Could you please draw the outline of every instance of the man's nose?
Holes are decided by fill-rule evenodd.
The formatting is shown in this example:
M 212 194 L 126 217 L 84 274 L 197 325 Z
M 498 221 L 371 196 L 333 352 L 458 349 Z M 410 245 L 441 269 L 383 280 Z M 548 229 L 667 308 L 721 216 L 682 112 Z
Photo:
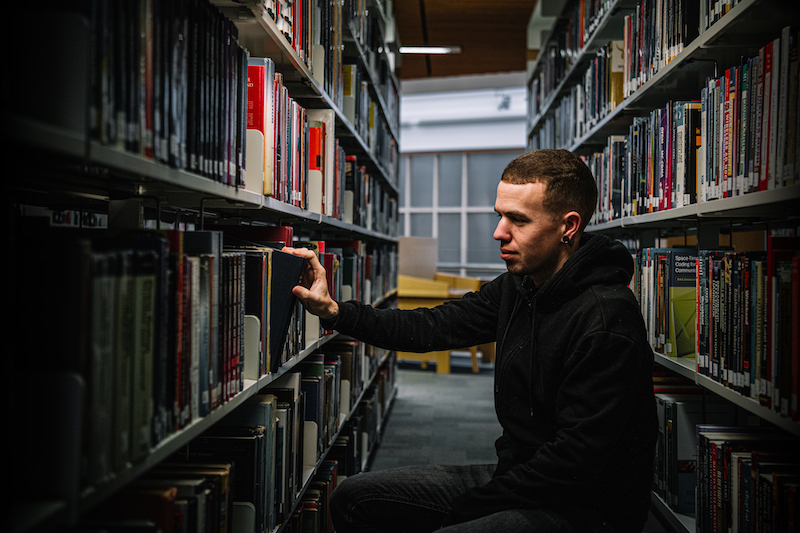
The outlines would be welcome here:
M 507 237 L 507 233 L 504 227 L 504 223 L 502 217 L 498 222 L 493 234 L 493 239 L 500 241 L 508 240 Z

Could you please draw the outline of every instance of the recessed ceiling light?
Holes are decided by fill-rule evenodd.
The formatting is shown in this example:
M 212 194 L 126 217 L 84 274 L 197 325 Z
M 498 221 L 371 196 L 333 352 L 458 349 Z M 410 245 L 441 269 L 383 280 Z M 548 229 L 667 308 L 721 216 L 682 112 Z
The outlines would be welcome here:
M 461 46 L 401 46 L 399 50 L 401 54 L 440 54 L 461 53 Z

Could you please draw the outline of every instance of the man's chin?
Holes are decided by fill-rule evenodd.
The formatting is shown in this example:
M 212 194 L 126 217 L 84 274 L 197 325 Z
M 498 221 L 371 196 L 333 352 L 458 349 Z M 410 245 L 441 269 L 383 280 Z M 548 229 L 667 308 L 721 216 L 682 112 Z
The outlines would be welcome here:
M 511 260 L 506 260 L 506 267 L 508 272 L 512 274 L 523 274 L 523 268 L 517 263 Z

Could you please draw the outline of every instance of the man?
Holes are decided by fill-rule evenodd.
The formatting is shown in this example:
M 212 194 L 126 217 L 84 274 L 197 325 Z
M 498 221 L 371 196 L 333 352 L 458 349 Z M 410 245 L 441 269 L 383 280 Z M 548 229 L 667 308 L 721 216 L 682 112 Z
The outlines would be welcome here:
M 374 345 L 405 351 L 425 352 L 497 342 L 494 395 L 496 411 L 504 434 L 496 441 L 497 465 L 423 466 L 364 473 L 348 478 L 335 490 L 331 506 L 337 532 L 364 531 L 432 531 L 442 527 L 449 532 L 630 532 L 641 531 L 648 512 L 654 448 L 657 430 L 652 381 L 652 357 L 639 307 L 627 285 L 633 273 L 633 260 L 625 247 L 602 236 L 583 233 L 596 204 L 597 188 L 588 167 L 575 155 L 565 150 L 539 150 L 523 154 L 508 165 L 497 188 L 495 209 L 500 218 L 494 233 L 508 271 L 474 293 L 432 309 L 380 310 L 355 302 L 334 302 L 328 294 L 324 271 L 310 251 L 293 250 L 309 259 L 309 272 L 294 292 L 310 311 L 320 316 L 324 325 Z

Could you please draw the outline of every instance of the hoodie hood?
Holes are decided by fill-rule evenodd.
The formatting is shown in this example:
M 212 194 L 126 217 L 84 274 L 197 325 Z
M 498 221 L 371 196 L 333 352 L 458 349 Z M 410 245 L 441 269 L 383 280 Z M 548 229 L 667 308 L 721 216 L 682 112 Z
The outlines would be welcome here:
M 519 291 L 529 297 L 535 294 L 538 302 L 548 301 L 556 305 L 559 301 L 569 300 L 589 287 L 600 285 L 628 285 L 634 272 L 634 264 L 631 254 L 624 245 L 617 241 L 613 241 L 604 235 L 585 233 L 581 239 L 581 246 L 549 280 L 537 290 L 524 276 L 514 276 Z

